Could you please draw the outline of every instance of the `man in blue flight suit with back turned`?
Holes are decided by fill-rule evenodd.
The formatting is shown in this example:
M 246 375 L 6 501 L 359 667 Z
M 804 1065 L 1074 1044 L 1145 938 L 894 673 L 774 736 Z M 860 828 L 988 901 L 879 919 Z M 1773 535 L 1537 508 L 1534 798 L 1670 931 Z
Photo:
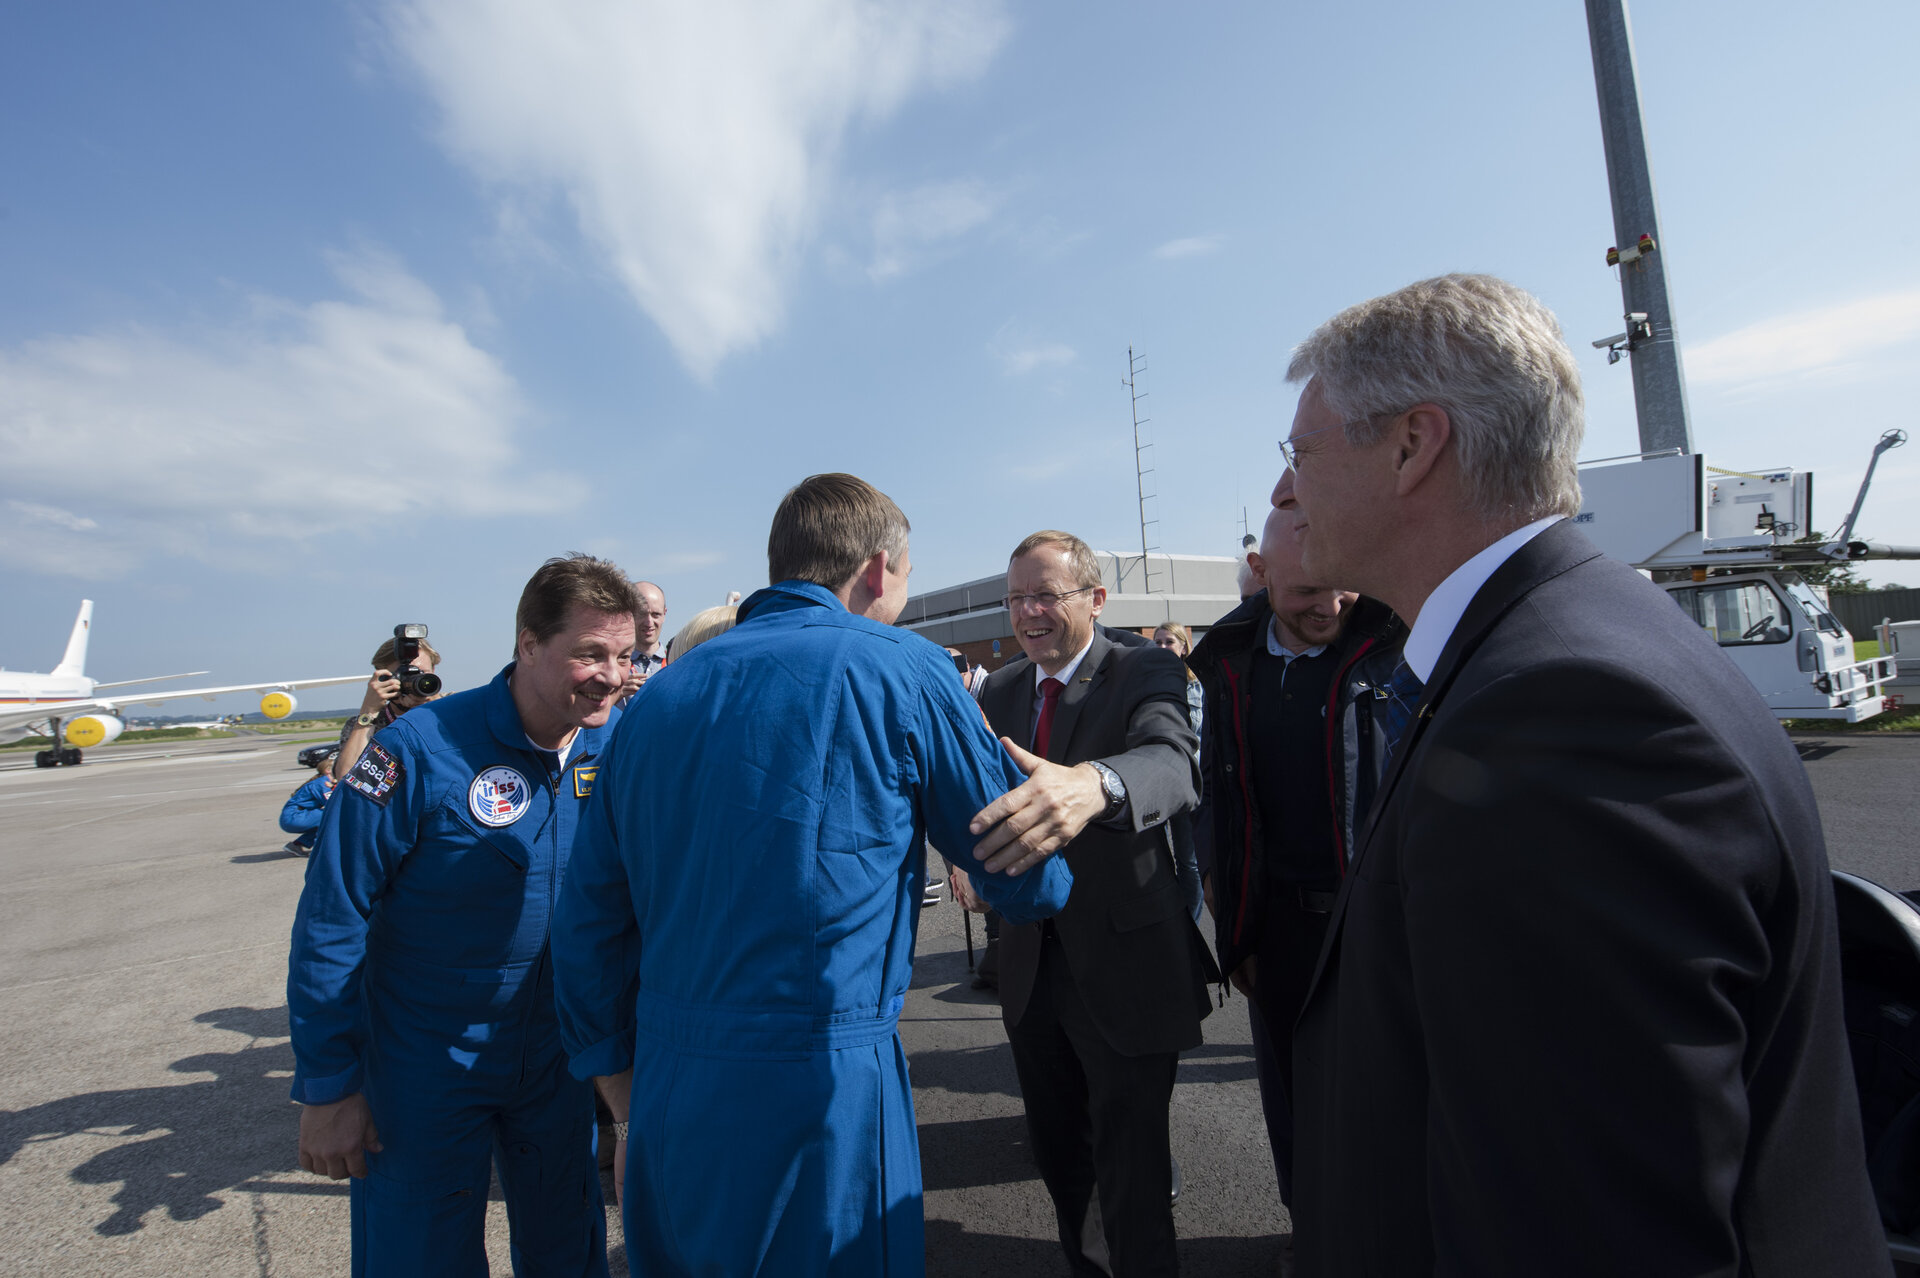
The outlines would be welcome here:
M 592 791 L 635 640 L 634 595 L 624 572 L 604 561 L 578 555 L 547 561 L 526 585 L 517 608 L 515 660 L 485 686 L 425 704 L 380 731 L 343 781 L 320 829 L 295 922 L 288 987 L 303 1168 L 337 1179 L 351 1175 L 353 1275 L 485 1275 L 484 1225 L 491 1168 L 497 1167 L 506 1201 L 515 1274 L 578 1278 L 607 1274 L 604 1208 L 592 1146 L 594 1113 L 590 1087 L 570 1077 L 555 1018 L 548 926 L 579 817 Z
M 770 586 L 742 603 L 737 626 L 674 660 L 633 699 L 610 750 L 564 884 L 553 936 L 561 1023 L 576 1075 L 598 1079 L 626 1145 L 620 1169 L 627 1254 L 635 1274 L 791 1278 L 813 1275 L 918 1275 L 925 1267 L 920 1162 L 906 1059 L 895 1027 L 911 975 L 927 838 L 975 875 L 977 889 L 1015 922 L 1053 915 L 1066 903 L 1072 875 L 1041 838 L 981 864 L 969 826 L 984 807 L 1025 781 L 938 646 L 892 624 L 906 600 L 908 523 L 892 500 L 850 474 L 807 478 L 783 499 L 769 535 Z

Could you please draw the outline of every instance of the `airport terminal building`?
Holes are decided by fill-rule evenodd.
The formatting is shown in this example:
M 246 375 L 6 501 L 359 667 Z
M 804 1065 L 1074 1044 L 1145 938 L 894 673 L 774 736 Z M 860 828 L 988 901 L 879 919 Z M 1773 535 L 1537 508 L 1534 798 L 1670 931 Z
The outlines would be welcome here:
M 1149 633 L 1169 620 L 1186 625 L 1196 638 L 1238 605 L 1237 575 L 1242 560 L 1229 556 L 1214 556 L 1097 552 L 1108 597 L 1099 621 L 1108 627 Z M 993 671 L 1021 652 L 1003 599 L 1006 592 L 1005 571 L 993 575 L 911 596 L 896 623 L 946 647 L 957 649 L 977 664 Z

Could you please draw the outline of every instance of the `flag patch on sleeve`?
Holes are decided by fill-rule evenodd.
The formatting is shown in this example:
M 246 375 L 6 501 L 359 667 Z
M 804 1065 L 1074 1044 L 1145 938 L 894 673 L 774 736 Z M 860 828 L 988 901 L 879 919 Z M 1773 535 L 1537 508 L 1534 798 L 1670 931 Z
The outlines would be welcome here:
M 387 805 L 395 788 L 404 780 L 404 768 L 397 758 L 377 743 L 370 742 L 342 783 L 383 807 Z

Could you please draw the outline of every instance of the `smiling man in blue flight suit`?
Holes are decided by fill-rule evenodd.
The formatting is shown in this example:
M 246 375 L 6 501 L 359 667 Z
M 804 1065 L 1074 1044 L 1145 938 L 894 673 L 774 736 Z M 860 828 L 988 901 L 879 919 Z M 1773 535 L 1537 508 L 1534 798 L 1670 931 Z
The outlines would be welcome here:
M 790 492 L 775 515 L 769 545 L 771 586 L 745 601 L 736 627 L 674 660 L 634 698 L 609 753 L 566 878 L 553 936 L 562 1029 L 578 1076 L 596 1076 L 628 1144 L 622 1169 L 626 1249 L 635 1273 L 650 1275 L 917 1275 L 925 1266 L 920 1167 L 906 1058 L 895 1027 L 911 976 L 927 837 L 977 876 L 981 893 L 1018 922 L 1052 915 L 1065 904 L 1072 878 L 1063 860 L 1010 852 L 1003 862 L 1034 866 L 1018 877 L 988 872 L 972 852 L 975 814 L 1026 779 L 996 740 L 943 650 L 893 623 L 906 599 L 908 523 L 891 500 L 852 475 L 815 475 Z
M 633 594 L 626 576 L 610 563 L 576 555 L 548 561 L 527 584 L 518 606 L 516 660 L 485 686 L 423 705 L 379 732 L 345 780 L 322 825 L 295 922 L 288 987 L 303 1168 L 337 1178 L 352 1176 L 352 1272 L 357 1275 L 485 1274 L 484 1220 L 491 1168 L 497 1166 L 506 1200 L 516 1275 L 587 1276 L 607 1274 L 604 1209 L 592 1146 L 593 1103 L 588 1086 L 570 1077 L 555 1018 L 548 927 L 579 816 L 594 785 L 634 643 Z

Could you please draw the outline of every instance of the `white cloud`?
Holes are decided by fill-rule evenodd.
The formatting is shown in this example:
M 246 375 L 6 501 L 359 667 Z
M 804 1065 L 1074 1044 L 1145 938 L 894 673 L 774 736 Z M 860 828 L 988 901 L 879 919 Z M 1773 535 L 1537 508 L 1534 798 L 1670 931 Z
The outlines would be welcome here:
M 1175 239 L 1166 242 L 1153 249 L 1153 257 L 1169 260 L 1174 260 L 1211 254 L 1219 250 L 1224 243 L 1224 236 L 1218 233 L 1209 233 L 1204 235 Z
M 1892 348 L 1914 344 L 1920 337 L 1920 290 L 1907 290 L 1770 318 L 1686 349 L 1683 359 L 1689 383 L 1737 388 L 1794 379 L 1843 380 L 1888 363 L 1884 357 Z M 1912 367 L 1919 351 L 1908 351 L 1895 360 L 1900 367 Z
M 979 75 L 1008 31 L 998 0 L 780 0 L 704 0 L 691 4 L 618 0 L 388 0 L 385 27 L 439 105 L 446 147 L 512 201 L 531 191 L 562 194 L 587 237 L 696 375 L 707 376 L 728 353 L 755 343 L 779 325 L 787 282 L 828 196 L 842 143 L 853 124 L 882 120 L 914 94 Z
M 914 265 L 917 254 L 942 240 L 957 237 L 986 221 L 993 214 L 997 200 L 976 183 L 955 182 L 929 185 L 884 197 L 875 213 L 873 225 L 874 253 L 867 272 L 872 280 L 880 281 L 898 276 Z
M 64 509 L 9 499 L 6 504 L 23 521 L 45 524 L 75 532 L 91 530 L 98 527 L 98 522 L 91 518 L 77 515 Z
M 1021 376 L 1041 368 L 1067 365 L 1077 359 L 1077 350 L 1063 343 L 1036 339 L 1010 321 L 999 328 L 987 344 L 987 352 L 999 362 L 1004 373 L 1011 376 Z
M 95 576 L 113 576 L 154 553 L 228 559 L 261 538 L 281 541 L 376 518 L 556 512 L 579 497 L 578 480 L 528 469 L 513 440 L 525 408 L 511 376 L 444 314 L 436 294 L 389 258 L 363 253 L 335 257 L 334 270 L 358 298 L 304 305 L 257 297 L 247 319 L 220 330 L 181 335 L 139 329 L 42 338 L 0 353 L 0 498 L 0 555 L 20 565 Z M 71 515 L 72 506 L 88 508 L 96 519 Z
M 1011 375 L 1021 375 L 1042 367 L 1069 364 L 1077 357 L 1077 352 L 1071 347 L 1058 343 L 1023 346 L 1003 352 L 1000 357 L 1005 370 Z

